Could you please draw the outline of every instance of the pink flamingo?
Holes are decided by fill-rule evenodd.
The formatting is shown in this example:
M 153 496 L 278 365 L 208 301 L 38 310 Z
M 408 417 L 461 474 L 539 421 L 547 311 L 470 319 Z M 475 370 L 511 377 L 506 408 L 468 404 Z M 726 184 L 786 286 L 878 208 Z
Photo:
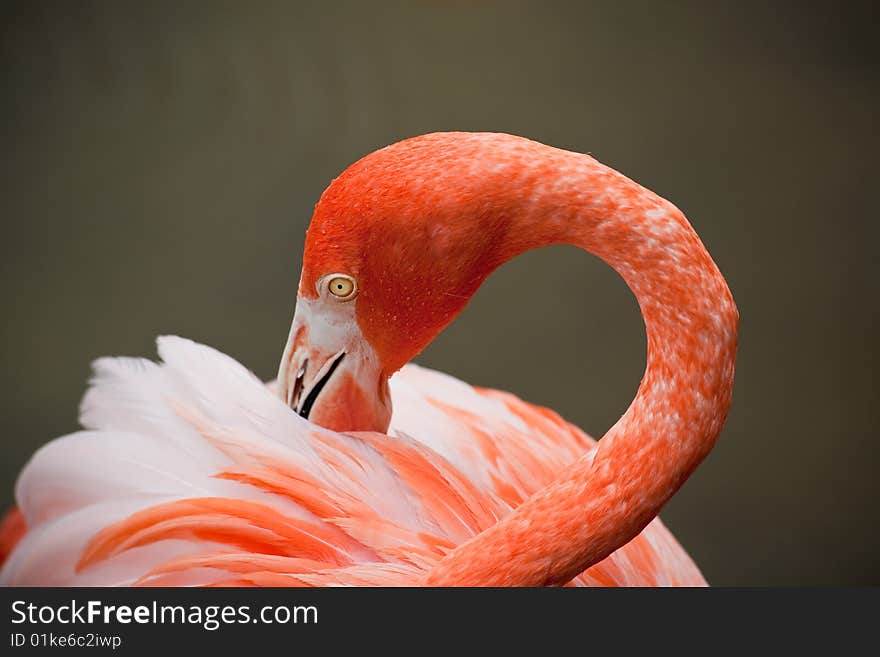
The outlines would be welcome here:
M 85 430 L 56 440 L 39 450 L 19 477 L 15 495 L 22 515 L 7 520 L 7 544 L 19 540 L 0 573 L 3 584 L 80 585 L 703 585 L 697 566 L 655 516 L 712 448 L 727 416 L 733 384 L 738 314 L 728 286 L 694 231 L 678 208 L 592 158 L 504 134 L 439 133 L 410 139 L 372 153 L 350 167 L 328 187 L 317 204 L 307 237 L 295 315 L 276 383 L 266 385 L 231 358 L 182 338 L 159 338 L 160 365 L 140 359 L 100 359 L 80 412 Z M 623 277 L 639 301 L 647 332 L 647 369 L 629 409 L 598 443 L 551 411 L 526 403 L 507 393 L 476 388 L 439 373 L 407 363 L 452 321 L 492 270 L 526 250 L 559 243 L 574 244 L 602 258 Z

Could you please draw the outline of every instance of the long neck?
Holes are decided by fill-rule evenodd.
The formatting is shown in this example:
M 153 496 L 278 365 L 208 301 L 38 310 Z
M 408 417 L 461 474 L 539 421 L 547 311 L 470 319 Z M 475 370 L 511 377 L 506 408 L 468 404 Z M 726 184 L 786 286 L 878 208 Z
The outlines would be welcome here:
M 646 370 L 637 394 L 627 411 L 600 441 L 597 450 L 578 459 L 552 483 L 535 494 L 505 518 L 449 554 L 428 575 L 425 585 L 537 586 L 564 583 L 635 537 L 655 516 L 712 448 L 725 420 L 731 399 L 737 337 L 738 312 L 724 279 L 682 213 L 671 204 L 587 156 L 541 147 L 541 166 L 531 167 L 514 180 L 507 192 L 519 198 L 507 245 L 511 255 L 545 243 L 571 242 L 603 259 L 623 277 L 637 298 L 646 326 L 648 350 Z

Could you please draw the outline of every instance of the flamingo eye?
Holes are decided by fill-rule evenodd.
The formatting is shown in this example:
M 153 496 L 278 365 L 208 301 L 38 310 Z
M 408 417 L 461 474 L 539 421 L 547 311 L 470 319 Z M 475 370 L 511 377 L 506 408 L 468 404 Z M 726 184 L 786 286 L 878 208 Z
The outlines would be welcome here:
M 354 278 L 350 276 L 342 274 L 332 274 L 328 279 L 327 288 L 331 294 L 339 300 L 344 301 L 352 299 L 357 294 L 357 286 Z

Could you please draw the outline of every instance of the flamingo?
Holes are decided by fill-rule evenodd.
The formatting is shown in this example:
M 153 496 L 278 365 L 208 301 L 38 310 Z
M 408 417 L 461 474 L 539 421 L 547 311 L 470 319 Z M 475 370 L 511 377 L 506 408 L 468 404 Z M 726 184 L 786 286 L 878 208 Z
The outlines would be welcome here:
M 686 218 L 675 206 L 591 157 L 510 135 L 491 133 L 436 133 L 404 140 L 368 155 L 345 170 L 322 194 L 308 229 L 294 316 L 276 381 L 265 383 L 233 359 L 207 346 L 170 335 L 157 339 L 161 362 L 124 358 L 101 358 L 79 411 L 83 430 L 50 442 L 36 453 L 17 479 L 17 511 L 5 524 L 6 544 L 15 543 L 0 573 L 4 585 L 258 585 L 285 586 L 362 585 L 521 586 L 562 585 L 705 586 L 700 570 L 656 515 L 713 447 L 726 419 L 733 389 L 738 313 L 725 280 Z M 598 442 L 551 410 L 409 363 L 459 313 L 492 270 L 527 250 L 565 242 L 597 255 L 620 274 L 638 299 L 647 332 L 647 366 L 635 398 L 624 414 Z

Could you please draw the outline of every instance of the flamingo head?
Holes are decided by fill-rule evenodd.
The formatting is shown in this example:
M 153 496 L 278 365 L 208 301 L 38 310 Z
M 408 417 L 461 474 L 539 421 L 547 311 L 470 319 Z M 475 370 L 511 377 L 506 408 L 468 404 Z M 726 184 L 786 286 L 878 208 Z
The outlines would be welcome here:
M 499 163 L 497 143 L 490 158 L 481 157 L 487 135 L 444 133 L 410 139 L 377 151 L 349 167 L 327 188 L 316 207 L 307 235 L 295 315 L 279 372 L 279 389 L 289 405 L 313 422 L 337 430 L 386 430 L 392 413 L 386 380 L 419 352 L 462 310 L 489 272 L 520 250 L 509 237 L 511 216 L 516 212 L 503 190 L 509 178 Z

